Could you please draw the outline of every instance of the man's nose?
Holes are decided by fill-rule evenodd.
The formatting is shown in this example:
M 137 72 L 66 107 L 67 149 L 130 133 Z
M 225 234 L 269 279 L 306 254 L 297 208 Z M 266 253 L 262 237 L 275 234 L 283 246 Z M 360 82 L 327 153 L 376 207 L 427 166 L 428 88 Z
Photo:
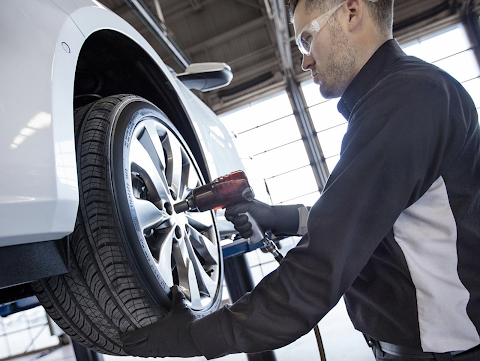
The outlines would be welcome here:
M 307 71 L 312 69 L 310 69 L 314 64 L 314 60 L 312 56 L 311 55 L 307 55 L 303 54 L 302 63 L 302 67 L 303 71 Z

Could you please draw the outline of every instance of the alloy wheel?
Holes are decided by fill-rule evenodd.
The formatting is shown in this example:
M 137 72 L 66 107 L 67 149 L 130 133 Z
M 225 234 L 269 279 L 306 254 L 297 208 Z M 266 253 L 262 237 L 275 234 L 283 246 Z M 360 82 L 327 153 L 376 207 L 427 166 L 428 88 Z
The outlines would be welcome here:
M 199 173 L 188 152 L 182 143 L 167 125 L 149 112 L 147 116 L 140 112 L 136 114 L 131 123 L 135 125 L 131 131 L 127 130 L 125 138 L 131 143 L 124 147 L 124 171 L 128 203 L 138 238 L 151 264 L 156 268 L 164 286 L 170 287 L 177 283 L 185 294 L 191 308 L 195 310 L 201 310 L 209 307 L 217 295 L 220 275 L 220 251 L 212 212 L 195 212 L 175 213 L 173 205 L 191 195 L 192 190 L 202 184 Z

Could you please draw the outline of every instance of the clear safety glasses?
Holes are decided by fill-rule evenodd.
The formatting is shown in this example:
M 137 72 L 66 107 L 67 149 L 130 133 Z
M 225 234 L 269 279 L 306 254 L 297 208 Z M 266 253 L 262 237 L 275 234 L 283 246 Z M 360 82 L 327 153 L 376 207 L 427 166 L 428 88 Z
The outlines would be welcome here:
M 311 46 L 313 42 L 314 37 L 319 33 L 326 24 L 332 15 L 344 5 L 346 2 L 345 0 L 330 10 L 313 20 L 305 26 L 296 38 L 296 43 L 301 53 L 308 56 L 311 52 Z M 376 2 L 379 0 L 365 0 L 372 2 Z

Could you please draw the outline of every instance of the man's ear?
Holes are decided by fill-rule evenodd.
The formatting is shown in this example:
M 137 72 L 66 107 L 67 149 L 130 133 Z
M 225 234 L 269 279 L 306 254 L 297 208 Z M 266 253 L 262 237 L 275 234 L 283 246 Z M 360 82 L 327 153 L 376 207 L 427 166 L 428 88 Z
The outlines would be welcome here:
M 361 0 L 347 0 L 346 4 L 348 11 L 348 31 L 353 31 L 358 27 L 361 22 L 363 15 L 364 7 L 363 9 L 363 4 Z

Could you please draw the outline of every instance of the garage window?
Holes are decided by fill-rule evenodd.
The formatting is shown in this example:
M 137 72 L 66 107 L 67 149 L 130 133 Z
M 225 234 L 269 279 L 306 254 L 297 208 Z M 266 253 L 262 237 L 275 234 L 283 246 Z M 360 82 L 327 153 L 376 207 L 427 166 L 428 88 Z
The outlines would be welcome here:
M 284 91 L 220 116 L 221 120 L 234 136 L 234 142 L 239 153 L 250 181 L 258 199 L 269 204 L 288 204 L 301 203 L 312 206 L 319 196 L 318 189 L 292 108 L 288 94 Z
M 432 63 L 447 72 L 459 81 L 471 95 L 476 105 L 477 109 L 480 107 L 480 69 L 466 31 L 462 24 L 458 24 L 431 36 L 423 38 L 407 44 L 403 48 L 407 54 L 415 56 Z
M 302 89 L 310 115 L 312 119 L 329 171 L 332 172 L 340 157 L 340 152 L 341 142 L 347 129 L 347 123 L 344 117 L 337 110 L 338 99 L 326 100 L 320 94 L 318 85 L 314 84 L 312 79 L 302 84 Z

